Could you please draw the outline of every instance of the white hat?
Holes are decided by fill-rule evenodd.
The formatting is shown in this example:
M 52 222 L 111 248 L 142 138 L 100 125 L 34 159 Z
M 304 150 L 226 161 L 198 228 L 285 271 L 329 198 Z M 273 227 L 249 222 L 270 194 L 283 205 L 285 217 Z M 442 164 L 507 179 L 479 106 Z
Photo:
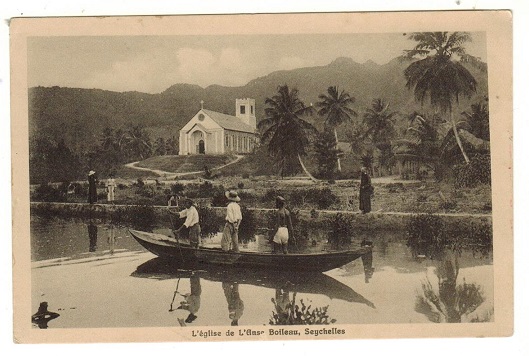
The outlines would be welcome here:
M 92 175 L 95 174 L 95 171 L 91 170 L 88 174 L 88 175 Z
M 230 190 L 225 192 L 225 195 L 227 199 L 235 202 L 239 202 L 241 200 L 236 191 Z

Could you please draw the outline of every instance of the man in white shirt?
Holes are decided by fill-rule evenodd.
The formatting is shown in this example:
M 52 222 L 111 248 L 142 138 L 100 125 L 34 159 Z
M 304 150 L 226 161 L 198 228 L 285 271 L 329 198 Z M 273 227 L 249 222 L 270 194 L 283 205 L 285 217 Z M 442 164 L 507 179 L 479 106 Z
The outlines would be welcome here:
M 242 220 L 242 215 L 240 207 L 238 203 L 240 201 L 240 197 L 238 196 L 237 192 L 231 190 L 226 192 L 225 193 L 226 198 L 230 201 L 227 207 L 226 219 L 226 223 L 224 228 L 221 242 L 221 246 L 224 251 L 230 250 L 235 252 L 239 252 L 238 243 L 238 231 L 240 224 Z
M 180 218 L 187 218 L 183 224 L 175 233 L 179 233 L 185 226 L 189 231 L 189 240 L 192 247 L 198 248 L 200 240 L 200 233 L 201 231 L 199 221 L 199 216 L 198 212 L 193 203 L 190 199 L 186 199 L 185 204 L 186 209 L 180 212 L 179 213 Z

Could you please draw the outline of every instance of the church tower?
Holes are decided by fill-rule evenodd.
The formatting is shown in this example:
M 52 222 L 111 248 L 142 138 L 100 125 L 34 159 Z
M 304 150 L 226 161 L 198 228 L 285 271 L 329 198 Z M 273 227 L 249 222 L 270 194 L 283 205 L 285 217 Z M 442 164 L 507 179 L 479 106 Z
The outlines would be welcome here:
M 247 98 L 241 99 L 236 99 L 236 117 L 240 119 L 255 130 L 256 130 L 255 102 L 255 99 Z

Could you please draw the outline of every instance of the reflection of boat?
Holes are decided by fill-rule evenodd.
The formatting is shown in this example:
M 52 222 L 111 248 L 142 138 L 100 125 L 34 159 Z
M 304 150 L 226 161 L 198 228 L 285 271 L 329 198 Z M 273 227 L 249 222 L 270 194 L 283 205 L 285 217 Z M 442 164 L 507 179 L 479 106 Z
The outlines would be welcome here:
M 254 269 L 209 265 L 197 263 L 183 263 L 173 262 L 160 258 L 155 258 L 138 266 L 131 276 L 135 277 L 159 279 L 189 278 L 198 274 L 202 279 L 218 282 L 244 284 L 276 289 L 287 289 L 293 292 L 324 295 L 330 298 L 365 304 L 373 308 L 374 304 L 356 292 L 348 286 L 321 272 L 297 272 L 274 270 Z
M 254 267 L 258 268 L 306 271 L 325 271 L 342 266 L 360 257 L 371 250 L 369 247 L 362 247 L 354 250 L 305 254 L 296 253 L 288 254 L 276 254 L 268 253 L 243 251 L 239 252 L 228 252 L 218 248 L 202 248 L 196 249 L 187 244 L 175 241 L 167 236 L 139 231 L 133 230 L 129 230 L 130 234 L 145 248 L 158 256 L 186 262 L 196 262 L 225 265 L 238 266 Z

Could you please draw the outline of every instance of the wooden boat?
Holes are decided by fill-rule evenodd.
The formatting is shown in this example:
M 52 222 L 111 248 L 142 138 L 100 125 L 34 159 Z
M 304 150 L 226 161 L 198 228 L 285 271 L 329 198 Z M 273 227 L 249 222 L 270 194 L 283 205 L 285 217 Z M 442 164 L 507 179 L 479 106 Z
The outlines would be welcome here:
M 224 251 L 220 248 L 203 247 L 196 249 L 185 243 L 176 241 L 168 236 L 129 229 L 129 232 L 144 248 L 158 256 L 176 261 L 189 262 L 195 262 L 242 267 L 307 271 L 313 271 L 324 272 L 342 266 L 358 258 L 371 251 L 371 247 L 361 247 L 353 250 L 304 254 L 298 253 L 278 254 L 244 251 L 237 252 L 229 251 Z

